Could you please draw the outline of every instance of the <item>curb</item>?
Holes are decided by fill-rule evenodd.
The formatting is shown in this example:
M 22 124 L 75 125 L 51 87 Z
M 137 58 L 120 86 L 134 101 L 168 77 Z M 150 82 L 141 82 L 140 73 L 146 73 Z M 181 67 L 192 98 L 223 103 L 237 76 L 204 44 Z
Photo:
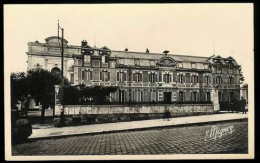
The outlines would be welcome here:
M 164 128 L 179 127 L 186 127 L 198 125 L 200 126 L 202 125 L 206 125 L 215 123 L 232 122 L 239 122 L 244 121 L 249 119 L 247 118 L 242 118 L 238 119 L 222 120 L 218 121 L 202 122 L 194 123 L 184 124 L 180 124 L 174 125 L 174 124 L 166 126 L 154 126 L 141 128 L 125 129 L 120 130 L 104 131 L 88 133 L 80 133 L 65 135 L 57 135 L 45 137 L 29 138 L 28 141 L 44 140 L 49 139 L 55 139 L 68 137 L 73 136 L 93 135 L 102 134 L 114 133 L 123 132 L 137 131 L 141 131 L 153 129 L 157 129 L 161 128 L 166 129 Z

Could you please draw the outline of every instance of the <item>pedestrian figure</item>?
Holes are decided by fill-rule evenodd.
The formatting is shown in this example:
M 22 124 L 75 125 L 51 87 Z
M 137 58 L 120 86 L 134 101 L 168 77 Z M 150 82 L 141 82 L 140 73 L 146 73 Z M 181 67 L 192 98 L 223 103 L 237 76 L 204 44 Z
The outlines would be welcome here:
M 245 113 L 246 115 L 246 109 L 245 108 L 246 104 L 246 100 L 242 97 L 241 96 L 240 105 L 242 112 L 243 115 Z

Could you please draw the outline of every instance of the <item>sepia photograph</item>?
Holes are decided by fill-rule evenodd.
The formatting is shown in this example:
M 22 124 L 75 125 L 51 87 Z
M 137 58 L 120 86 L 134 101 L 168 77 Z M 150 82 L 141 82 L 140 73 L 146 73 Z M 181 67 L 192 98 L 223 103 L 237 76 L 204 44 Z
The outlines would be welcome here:
M 251 159 L 255 158 L 254 134 L 254 25 L 253 3 L 161 3 L 157 4 L 4 4 L 4 43 L 5 153 L 5 160 L 130 160 L 207 159 Z

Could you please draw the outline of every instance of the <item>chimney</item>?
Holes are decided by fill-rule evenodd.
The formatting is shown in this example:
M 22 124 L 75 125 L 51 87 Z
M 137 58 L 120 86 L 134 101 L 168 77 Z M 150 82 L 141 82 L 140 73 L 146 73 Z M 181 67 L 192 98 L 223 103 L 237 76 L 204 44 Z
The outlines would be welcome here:
M 148 47 L 146 50 L 146 53 L 149 53 Z
M 128 51 L 128 48 L 126 48 L 125 51 Z
M 81 47 L 83 47 L 87 46 L 87 41 L 86 40 L 82 40 L 81 43 Z

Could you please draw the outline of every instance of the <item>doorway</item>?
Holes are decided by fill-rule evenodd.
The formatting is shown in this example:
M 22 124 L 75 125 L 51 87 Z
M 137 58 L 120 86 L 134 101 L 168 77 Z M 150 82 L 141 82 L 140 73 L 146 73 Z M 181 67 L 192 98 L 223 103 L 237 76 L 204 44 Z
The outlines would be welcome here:
M 166 103 L 170 103 L 171 102 L 171 98 L 172 92 L 164 92 L 164 102 Z

